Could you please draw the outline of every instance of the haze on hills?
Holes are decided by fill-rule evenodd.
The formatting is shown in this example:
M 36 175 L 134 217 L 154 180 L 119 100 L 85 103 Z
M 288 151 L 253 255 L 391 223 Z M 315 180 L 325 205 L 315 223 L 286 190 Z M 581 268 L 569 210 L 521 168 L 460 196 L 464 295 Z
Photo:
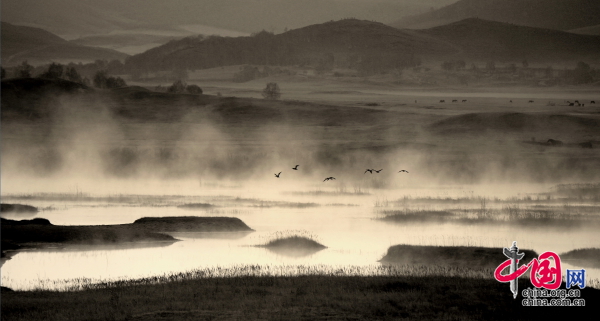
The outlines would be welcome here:
M 129 58 L 125 66 L 131 71 L 155 71 L 179 69 L 203 69 L 223 66 L 244 64 L 288 66 L 293 65 L 307 65 L 329 68 L 369 69 L 376 72 L 416 66 L 423 62 L 454 60 L 520 62 L 526 60 L 533 62 L 559 62 L 573 65 L 579 61 L 597 62 L 600 49 L 600 36 L 581 35 L 546 29 L 516 26 L 511 24 L 475 19 L 467 19 L 444 26 L 423 30 L 399 30 L 380 23 L 350 19 L 313 25 L 276 35 L 265 32 L 251 37 L 225 38 L 217 37 L 191 37 L 169 43 Z
M 568 30 L 594 26 L 600 24 L 600 6 L 596 0 L 571 0 L 567 1 L 561 0 L 461 0 L 453 4 L 448 5 L 439 9 L 413 16 L 400 17 L 389 25 L 400 28 L 423 29 L 447 24 L 469 18 L 476 18 L 533 27 L 563 30 Z
M 27 61 L 31 64 L 35 65 L 46 64 L 53 62 L 69 63 L 70 62 L 91 62 L 97 60 L 124 60 L 128 55 L 114 50 L 84 46 L 70 42 L 58 36 L 40 28 L 13 25 L 2 21 L 1 28 L 1 45 L 2 67 L 19 65 L 23 61 Z
M 416 14 L 455 2 L 455 0 L 308 0 L 299 1 L 291 0 L 176 0 L 172 1 L 152 0 L 47 0 L 43 1 L 31 0 L 6 0 L 1 3 L 2 21 L 23 25 L 40 27 L 70 40 L 88 35 L 109 33 L 118 30 L 178 30 L 185 25 L 199 25 L 247 33 L 258 32 L 262 30 L 281 32 L 286 28 L 291 29 L 331 20 L 351 17 L 386 22 L 395 20 L 405 15 Z

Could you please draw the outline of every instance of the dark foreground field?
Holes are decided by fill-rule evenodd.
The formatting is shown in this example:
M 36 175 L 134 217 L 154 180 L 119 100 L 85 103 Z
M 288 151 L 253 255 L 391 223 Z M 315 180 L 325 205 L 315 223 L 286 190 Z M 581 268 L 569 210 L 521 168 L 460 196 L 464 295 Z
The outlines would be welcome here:
M 294 277 L 256 277 L 210 278 L 154 285 L 142 285 L 72 292 L 12 292 L 2 290 L 2 320 L 341 320 L 397 320 L 401 319 L 422 320 L 536 320 L 555 316 L 558 309 L 580 316 L 600 301 L 600 290 L 586 288 L 581 291 L 581 296 L 586 302 L 586 307 L 523 307 L 521 294 L 514 300 L 508 285 L 491 280 L 443 277 L 356 277 L 319 276 L 298 276 Z M 529 280 L 521 279 L 519 289 L 531 287 Z

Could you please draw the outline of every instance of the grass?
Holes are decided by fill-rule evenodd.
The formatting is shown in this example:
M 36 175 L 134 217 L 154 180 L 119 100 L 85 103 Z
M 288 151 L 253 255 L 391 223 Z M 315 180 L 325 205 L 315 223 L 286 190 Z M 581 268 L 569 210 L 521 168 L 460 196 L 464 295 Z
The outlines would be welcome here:
M 450 219 L 455 215 L 448 211 L 428 211 L 424 210 L 418 211 L 411 211 L 389 210 L 385 210 L 380 212 L 381 216 L 380 219 L 384 221 L 402 222 L 411 221 L 442 221 Z
M 467 208 L 450 208 L 435 210 L 410 210 L 411 205 L 421 204 L 420 200 L 414 203 L 404 198 L 402 204 L 405 209 L 376 210 L 377 219 L 390 222 L 422 222 L 426 221 L 447 222 L 452 222 L 464 224 L 513 224 L 555 226 L 575 228 L 582 227 L 596 228 L 600 226 L 600 215 L 597 214 L 598 208 L 595 204 L 591 205 L 573 206 L 566 202 L 559 206 L 529 204 L 522 202 L 506 202 L 497 200 L 492 202 L 484 198 L 480 198 L 478 203 L 473 203 Z M 389 207 L 397 203 L 377 199 L 374 208 Z
M 533 309 L 522 307 L 520 300 L 513 299 L 507 284 L 497 282 L 487 273 L 468 273 L 464 270 L 436 267 L 371 267 L 371 275 L 361 276 L 354 275 L 362 268 L 350 267 L 330 268 L 316 272 L 314 268 L 307 266 L 289 267 L 279 274 L 271 267 L 251 265 L 230 269 L 205 269 L 174 275 L 85 286 L 76 291 L 60 292 L 42 290 L 26 292 L 2 291 L 1 311 L 3 320 L 207 320 L 233 319 L 256 320 L 389 320 L 408 319 L 431 320 L 447 319 L 458 320 L 531 320 L 556 315 L 556 308 Z M 581 290 L 581 296 L 588 304 L 577 311 L 592 309 L 600 297 L 600 290 L 589 288 Z M 519 289 L 530 287 L 529 280 L 520 278 Z

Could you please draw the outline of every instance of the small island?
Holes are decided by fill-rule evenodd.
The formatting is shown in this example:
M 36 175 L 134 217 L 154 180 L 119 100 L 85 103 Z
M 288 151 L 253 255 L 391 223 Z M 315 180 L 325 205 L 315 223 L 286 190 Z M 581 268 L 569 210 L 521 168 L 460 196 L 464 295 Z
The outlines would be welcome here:
M 2 251 L 11 250 L 26 247 L 40 247 L 52 244 L 93 245 L 116 244 L 134 242 L 174 242 L 179 241 L 172 236 L 164 233 L 173 232 L 219 232 L 254 231 L 238 218 L 224 217 L 143 217 L 130 224 L 85 226 L 69 226 L 53 225 L 49 220 L 42 218 L 16 221 L 2 218 L 1 225 Z M 10 245 L 8 249 L 4 247 Z
M 321 244 L 308 235 L 302 235 L 294 234 L 284 235 L 280 234 L 265 244 L 255 246 L 265 248 L 274 253 L 286 256 L 295 257 L 301 257 L 311 255 L 328 247 Z

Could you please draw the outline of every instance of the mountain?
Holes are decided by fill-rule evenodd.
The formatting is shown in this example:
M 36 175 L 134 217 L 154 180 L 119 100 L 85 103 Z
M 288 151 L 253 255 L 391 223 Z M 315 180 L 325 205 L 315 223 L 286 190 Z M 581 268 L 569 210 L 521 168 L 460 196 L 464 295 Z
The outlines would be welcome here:
M 581 60 L 593 62 L 600 62 L 600 36 L 575 34 L 556 30 L 519 26 L 505 23 L 472 18 L 461 21 L 442 26 L 415 31 L 442 41 L 447 41 L 461 48 L 461 53 L 457 54 L 457 58 L 473 60 L 490 60 L 521 61 L 526 58 L 529 62 L 535 61 L 540 62 L 558 61 L 565 62 L 576 62 Z
M 600 35 L 600 24 L 598 25 L 590 26 L 586 27 L 569 30 L 569 32 L 579 34 L 596 35 Z
M 264 31 L 254 36 L 230 38 L 226 37 L 190 37 L 168 43 L 164 45 L 126 59 L 126 67 L 131 70 L 144 71 L 151 71 L 181 69 L 202 69 L 228 65 L 249 64 L 272 65 L 306 65 L 321 66 L 325 68 L 338 67 L 344 68 L 369 69 L 404 67 L 415 64 L 419 58 L 457 53 L 457 49 L 446 42 L 442 42 L 427 35 L 400 30 L 380 23 L 354 19 L 346 19 L 338 21 L 313 25 L 276 35 Z
M 600 24 L 600 3 L 596 0 L 461 0 L 455 3 L 433 11 L 413 16 L 406 17 L 389 24 L 398 28 L 423 29 L 447 24 L 469 18 L 477 18 L 534 27 L 561 30 L 567 30 L 581 28 Z
M 2 21 L 16 24 L 43 28 L 70 40 L 84 36 L 95 34 L 106 34 L 115 30 L 167 29 L 171 30 L 191 25 L 201 25 L 247 33 L 258 32 L 264 30 L 281 32 L 286 28 L 296 28 L 325 21 L 334 20 L 351 17 L 384 22 L 391 21 L 401 16 L 418 13 L 433 7 L 439 7 L 457 1 L 455 0 L 301 0 L 164 0 L 2 0 L 1 4 Z
M 139 22 L 129 19 L 117 11 L 106 8 L 99 7 L 97 2 L 86 0 L 46 0 L 42 1 L 34 0 L 3 0 L 1 3 L 1 20 L 12 24 L 35 27 L 44 29 L 68 39 L 84 35 L 110 32 L 111 30 L 140 27 Z
M 581 35 L 555 30 L 520 26 L 504 23 L 472 18 L 442 26 L 423 30 L 401 30 L 375 22 L 347 19 L 299 28 L 277 35 L 264 32 L 248 37 L 190 37 L 175 41 L 128 58 L 125 64 L 130 72 L 163 71 L 181 69 L 203 69 L 231 65 L 247 64 L 262 65 L 309 65 L 317 68 L 349 68 L 368 73 L 384 72 L 396 68 L 400 69 L 415 65 L 422 61 L 466 60 L 471 61 L 498 61 L 521 62 L 526 59 L 530 62 L 561 62 L 571 64 L 578 61 L 597 62 L 600 58 L 600 36 Z
M 37 28 L 13 25 L 2 21 L 1 26 L 1 60 L 3 66 L 12 66 L 17 65 L 26 60 L 32 65 L 38 65 L 53 62 L 87 62 L 94 61 L 98 59 L 109 60 L 119 59 L 124 60 L 128 55 L 113 50 L 84 46 L 71 43 L 47 31 Z

